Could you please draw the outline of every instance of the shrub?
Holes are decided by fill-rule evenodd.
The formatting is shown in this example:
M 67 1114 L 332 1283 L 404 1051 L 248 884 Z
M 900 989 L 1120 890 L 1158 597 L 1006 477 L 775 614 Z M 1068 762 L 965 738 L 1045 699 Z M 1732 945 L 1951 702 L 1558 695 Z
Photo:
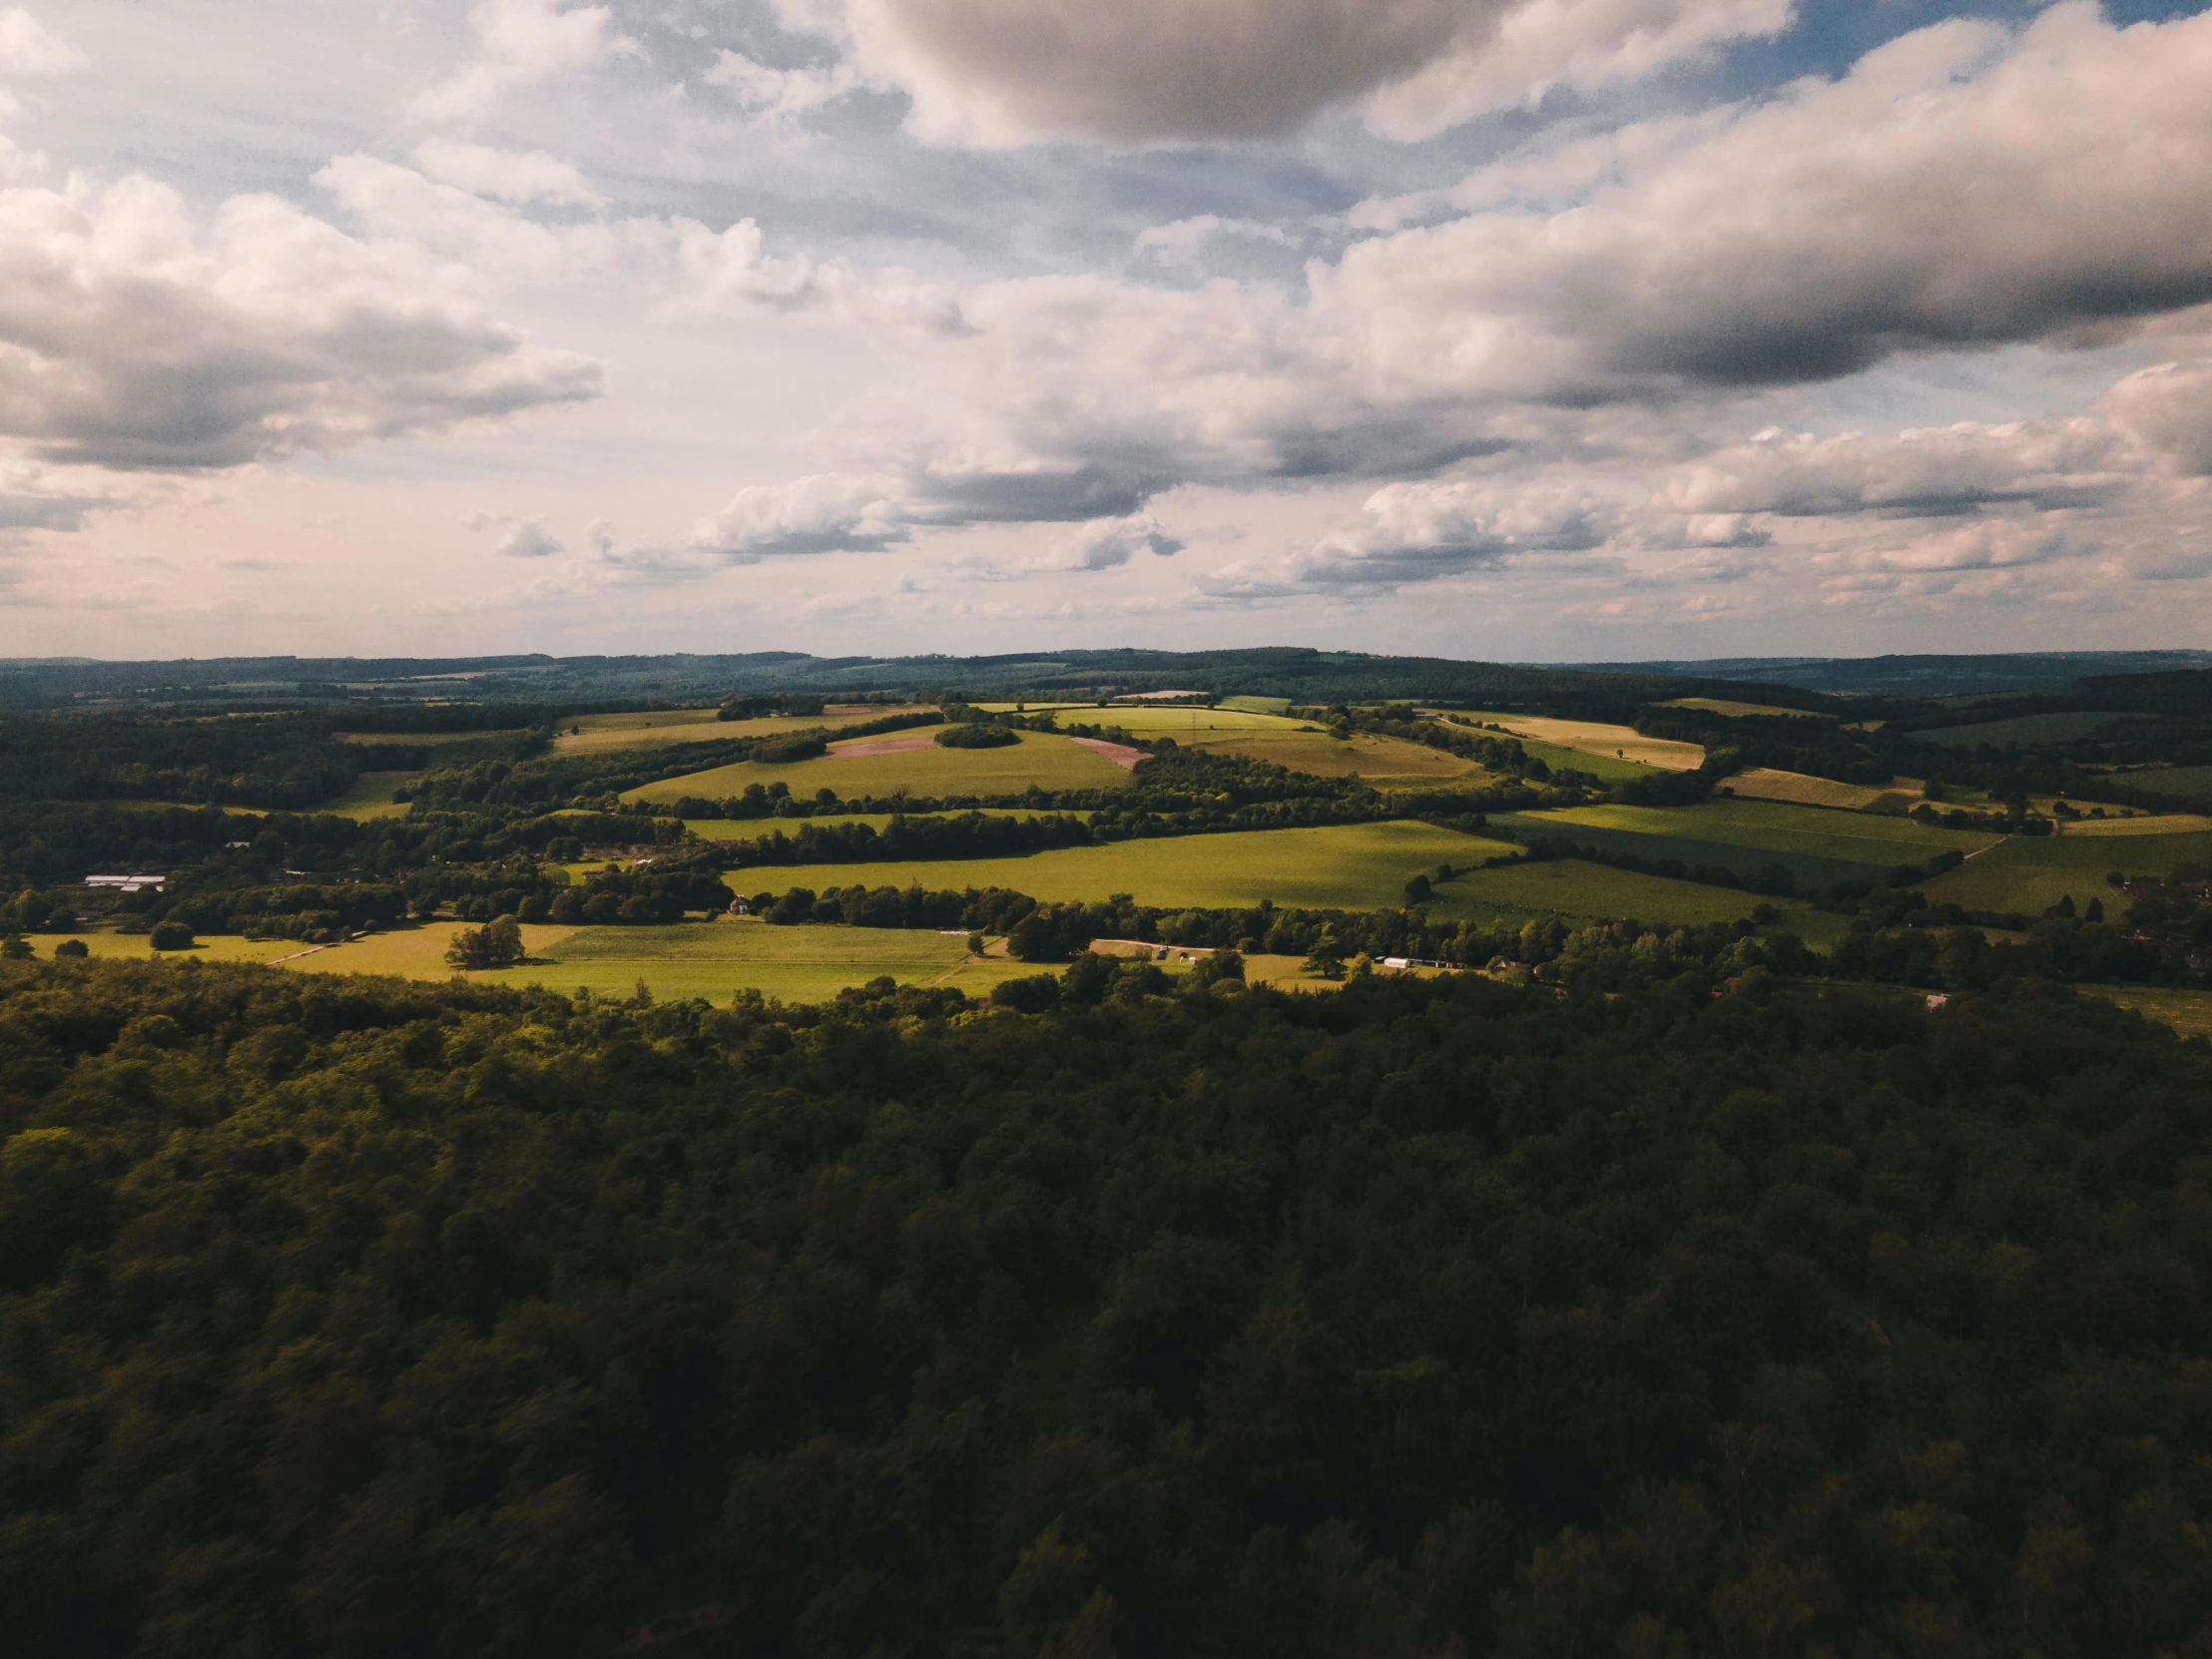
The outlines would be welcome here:
M 84 958 L 89 956 L 89 948 L 82 939 L 66 938 L 56 943 L 53 952 L 54 957 L 58 959 L 73 958 Z
M 762 743 L 753 750 L 751 760 L 765 764 L 780 764 L 818 758 L 827 753 L 828 737 L 820 732 L 796 734 Z
M 193 948 L 197 941 L 192 927 L 182 921 L 171 919 L 156 923 L 150 933 L 150 947 L 156 951 L 173 951 Z

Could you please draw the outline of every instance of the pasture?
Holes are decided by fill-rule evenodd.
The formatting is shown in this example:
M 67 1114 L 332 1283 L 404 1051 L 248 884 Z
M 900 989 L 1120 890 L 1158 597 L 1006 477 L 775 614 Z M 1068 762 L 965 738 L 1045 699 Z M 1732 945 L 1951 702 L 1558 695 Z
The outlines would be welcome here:
M 2076 987 L 2077 993 L 2094 996 L 2140 1013 L 2146 1018 L 2166 1024 L 2183 1036 L 2212 1038 L 2212 990 L 2157 987 L 2085 984 Z
M 2137 813 L 2130 816 L 2073 821 L 2064 825 L 2063 835 L 2068 838 L 2079 836 L 2102 837 L 2186 833 L 2212 830 L 2212 817 L 2188 813 L 2148 814 Z M 2124 808 L 2107 811 L 2126 812 Z
M 2177 863 L 2212 861 L 2212 830 L 2157 834 L 2078 835 L 2071 830 L 2056 837 L 2012 836 L 1924 885 L 1932 902 L 1956 902 L 1965 908 L 2036 913 L 2070 894 L 2079 907 L 2092 897 L 2114 898 L 2103 877 L 2113 869 L 2128 875 L 2166 875 Z
M 1753 893 L 1621 869 L 1580 859 L 1557 859 L 1472 870 L 1439 885 L 1427 911 L 1438 918 L 1491 922 L 1555 916 L 1570 924 L 1631 919 L 1653 924 L 1694 925 L 1739 920 L 1765 902 L 1785 912 L 1782 923 L 1803 936 L 1814 936 L 1829 919 L 1802 901 L 1769 899 Z
M 1911 733 L 1913 741 L 1951 749 L 1970 750 L 1986 744 L 1999 749 L 2071 742 L 2093 737 L 2100 729 L 2117 721 L 2146 719 L 2150 717 L 2091 711 L 2048 713 Z
M 796 835 L 810 821 L 828 829 L 842 825 L 865 825 L 879 831 L 886 829 L 896 815 L 885 813 L 827 814 L 815 819 L 684 819 L 685 828 L 704 840 L 751 840 L 781 830 L 788 835 Z M 986 817 L 1025 818 L 1043 816 L 1031 808 L 972 808 Z M 911 819 L 965 816 L 962 810 L 948 813 L 903 815 Z M 1088 820 L 1089 814 L 1075 813 L 1066 815 Z
M 745 892 L 918 884 L 935 891 L 997 886 L 1048 901 L 1095 901 L 1126 892 L 1142 904 L 1170 907 L 1250 906 L 1270 898 L 1280 906 L 1364 909 L 1401 904 L 1407 878 L 1447 862 L 1457 867 L 1514 850 L 1505 844 L 1422 824 L 1402 822 L 1247 831 L 1132 840 L 1001 858 L 752 867 L 726 875 L 734 890 Z
M 1511 734 L 1577 753 L 1676 771 L 1693 771 L 1704 763 L 1704 750 L 1700 745 L 1644 737 L 1628 727 L 1603 723 L 1465 710 L 1468 718 L 1495 724 Z
M 835 730 L 897 714 L 919 713 L 923 706 L 830 705 L 822 716 L 772 716 L 736 721 L 720 721 L 717 709 L 689 709 L 572 717 L 562 721 L 552 749 L 557 756 L 633 750 L 825 729 Z
M 1834 716 L 1819 712 L 1721 699 L 1693 697 L 1672 700 L 1660 706 L 1705 712 L 1729 718 L 1799 718 L 1819 720 L 1833 720 Z
M 104 959 L 234 962 L 267 962 L 310 947 L 292 940 L 252 940 L 237 936 L 212 935 L 201 938 L 194 947 L 184 951 L 153 952 L 147 934 L 127 934 L 101 928 L 65 933 L 28 935 L 35 954 L 40 959 L 52 957 L 54 946 L 66 938 L 83 941 L 91 958 Z
M 1818 890 L 1844 880 L 1877 879 L 1896 865 L 1921 862 L 1939 851 L 1954 849 L 1969 855 L 1999 838 L 1992 834 L 1929 829 L 1907 819 L 1843 813 L 1783 803 L 1741 800 L 1711 800 L 1688 809 L 1605 806 L 1493 817 L 1493 823 L 1530 834 L 1563 834 L 1578 843 L 1653 860 L 1678 859 L 1686 865 L 1721 866 L 1748 877 L 1773 864 L 1790 869 L 1800 891 Z
M 371 772 L 358 775 L 349 790 L 318 805 L 314 811 L 348 818 L 357 822 L 404 817 L 411 811 L 410 804 L 392 801 L 393 790 L 422 777 L 420 772 Z
M 1922 799 L 1922 780 L 1899 779 L 1886 786 L 1855 785 L 1775 769 L 1753 768 L 1724 780 L 1718 788 L 1739 798 L 1772 801 L 1849 811 L 1879 810 L 1886 807 L 1902 814 Z
M 2166 768 L 2114 774 L 2111 779 L 2145 795 L 2187 802 L 2212 802 L 2212 765 Z
M 1032 787 L 1048 790 L 1109 789 L 1127 785 L 1129 773 L 1111 761 L 1060 735 L 1023 732 L 1017 745 L 998 749 L 962 750 L 937 747 L 927 729 L 831 744 L 829 754 L 816 760 L 771 764 L 743 762 L 666 780 L 624 793 L 624 800 L 668 803 L 687 797 L 714 799 L 741 795 L 749 785 L 785 784 L 793 794 L 809 798 L 826 787 L 841 798 L 888 797 L 901 792 L 918 797 L 1017 795 Z M 915 745 L 888 753 L 848 754 L 844 751 L 892 744 L 901 740 Z

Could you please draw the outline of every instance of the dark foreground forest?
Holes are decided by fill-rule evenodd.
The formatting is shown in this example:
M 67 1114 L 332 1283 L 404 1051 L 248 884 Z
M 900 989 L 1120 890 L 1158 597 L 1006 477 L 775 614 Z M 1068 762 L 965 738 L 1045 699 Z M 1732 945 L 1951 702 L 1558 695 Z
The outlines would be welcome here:
M 1303 998 L 1087 960 L 1062 978 L 1055 1009 L 1025 1015 L 886 984 L 821 1009 L 632 1004 L 217 967 L 0 963 L 0 1610 L 15 1655 L 2124 1655 L 2212 1653 L 2212 1050 L 2054 985 L 2006 982 L 1931 1012 L 1901 993 L 1719 973 L 1720 940 L 1615 933 L 1570 951 L 1559 988 L 1373 979 Z

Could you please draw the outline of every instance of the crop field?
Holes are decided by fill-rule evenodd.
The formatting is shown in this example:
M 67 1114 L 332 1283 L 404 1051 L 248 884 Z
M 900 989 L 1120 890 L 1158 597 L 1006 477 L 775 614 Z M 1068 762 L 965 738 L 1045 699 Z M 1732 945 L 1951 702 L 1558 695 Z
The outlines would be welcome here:
M 921 706 L 888 707 L 855 705 L 831 706 L 820 716 L 774 716 L 729 722 L 719 721 L 716 709 L 673 710 L 576 717 L 564 721 L 554 744 L 554 753 L 562 755 L 623 751 L 823 729 L 836 730 L 891 715 L 919 712 Z
M 2212 818 L 2202 814 L 2168 813 L 2080 820 L 2066 825 L 2062 834 L 2069 839 L 2078 836 L 2102 837 L 2188 833 L 2212 830 Z
M 2139 717 L 2093 711 L 2049 713 L 1912 733 L 1914 741 L 1954 749 L 1973 749 L 1985 743 L 1998 748 L 2077 741 L 2091 737 L 2101 728 L 2119 720 Z
M 1820 712 L 1720 699 L 1692 697 L 1672 700 L 1661 706 L 1706 712 L 1729 718 L 1775 717 L 1832 720 L 1833 716 Z
M 1428 912 L 1439 918 L 1491 921 L 1553 916 L 1572 922 L 1633 919 L 1654 924 L 1696 925 L 1747 918 L 1756 906 L 1770 902 L 1783 911 L 1792 930 L 1809 937 L 1826 918 L 1802 901 L 1769 899 L 1757 894 L 1612 867 L 1579 859 L 1560 859 L 1472 870 L 1438 886 Z
M 1221 708 L 1276 715 L 1287 715 L 1293 700 L 1286 698 L 1239 695 L 1223 699 Z
M 2069 893 L 2079 906 L 2092 896 L 2112 898 L 2103 876 L 2112 869 L 2130 875 L 2164 875 L 2180 862 L 2212 862 L 2212 830 L 2161 834 L 2076 835 L 2072 830 L 2055 837 L 2014 836 L 1927 883 L 1924 890 L 1933 902 L 1955 902 L 1967 908 L 2036 913 Z
M 1889 804 L 1902 813 L 1921 800 L 1922 781 L 1902 778 L 1887 786 L 1861 786 L 1773 769 L 1754 768 L 1728 778 L 1719 786 L 1737 797 L 1851 811 L 1865 811 Z
M 1561 833 L 1582 844 L 1652 859 L 1678 859 L 1687 864 L 1720 865 L 1746 877 L 1777 863 L 1791 870 L 1801 890 L 1820 889 L 1843 880 L 1874 879 L 1898 864 L 1921 862 L 1936 852 L 1954 848 L 1969 855 L 1999 838 L 1992 834 L 1928 829 L 1908 819 L 1842 813 L 1781 803 L 1716 800 L 1685 808 L 1596 807 L 1496 817 L 1493 822 L 1530 833 Z
M 902 790 L 916 797 L 1015 795 L 1033 786 L 1048 790 L 1118 788 L 1129 782 L 1129 772 L 1063 736 L 1022 732 L 1019 745 L 999 749 L 961 750 L 937 747 L 931 740 L 931 729 L 834 743 L 827 756 L 815 760 L 781 764 L 739 763 L 654 783 L 626 793 L 622 799 L 669 803 L 687 796 L 715 799 L 741 795 L 748 785 L 784 783 L 796 795 L 812 797 L 821 788 L 833 789 L 840 798 L 885 797 Z M 916 747 L 891 753 L 843 755 L 840 750 L 859 745 L 870 746 L 919 738 Z
M 1139 903 L 1163 906 L 1243 906 L 1271 898 L 1279 905 L 1363 909 L 1401 903 L 1406 879 L 1447 862 L 1460 866 L 1513 850 L 1509 845 L 1418 823 L 1391 823 L 1262 830 L 1121 841 L 1103 846 L 1065 848 L 1006 858 L 755 867 L 731 872 L 726 878 L 739 892 L 918 884 L 936 891 L 997 886 L 1049 901 L 1102 900 L 1116 893 L 1130 893 Z
M 2212 766 L 2166 768 L 2114 774 L 2112 780 L 2147 795 L 2193 802 L 2212 802 Z
M 349 790 L 320 804 L 314 811 L 348 818 L 359 822 L 387 818 L 404 817 L 411 811 L 409 804 L 391 800 L 394 789 L 421 777 L 420 772 L 375 772 L 359 774 Z
M 1475 781 L 1488 777 L 1483 769 L 1452 754 L 1400 739 L 1365 733 L 1341 740 L 1323 731 L 1281 730 L 1202 739 L 1194 746 L 1208 753 L 1234 755 L 1278 765 L 1317 777 L 1359 776 L 1364 781 L 1382 786 L 1430 784 L 1445 781 Z
M 429 747 L 434 749 L 485 745 L 502 748 L 518 743 L 529 734 L 525 728 L 488 732 L 408 733 L 348 733 L 334 734 L 340 741 L 361 745 L 397 745 Z
M 2085 984 L 2076 987 L 2077 994 L 2092 995 L 2141 1013 L 2144 1017 L 2166 1023 L 2184 1037 L 2212 1037 L 2212 990 Z
M 1467 717 L 1496 724 L 1512 734 L 1578 753 L 1677 771 L 1692 771 L 1703 764 L 1704 752 L 1700 745 L 1644 737 L 1626 726 L 1467 710 Z

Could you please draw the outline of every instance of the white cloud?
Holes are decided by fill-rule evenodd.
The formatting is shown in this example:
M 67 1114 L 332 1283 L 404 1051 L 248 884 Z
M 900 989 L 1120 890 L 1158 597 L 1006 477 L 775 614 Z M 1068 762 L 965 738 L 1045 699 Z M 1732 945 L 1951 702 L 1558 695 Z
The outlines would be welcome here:
M 1375 492 L 1364 504 L 1366 520 L 1323 538 L 1311 548 L 1274 562 L 1244 561 L 1198 583 L 1201 591 L 1215 598 L 1262 599 L 1317 592 L 1373 592 L 1463 576 L 1497 566 L 1518 554 L 1587 552 L 1603 545 L 1621 521 L 1620 506 L 1573 482 L 1514 488 L 1465 482 L 1393 483 Z
M 578 354 L 539 347 L 483 313 L 464 276 L 399 247 L 359 242 L 272 197 L 233 197 L 201 232 L 176 191 L 141 177 L 101 190 L 0 190 L 0 432 L 50 460 L 129 468 L 217 468 L 304 449 L 328 450 L 365 438 L 440 431 L 459 423 L 597 395 L 599 368 Z
M 601 199 L 581 173 L 571 165 L 545 152 L 510 152 L 441 137 L 428 138 L 415 148 L 413 158 L 424 175 L 440 182 L 480 196 L 489 196 L 512 204 L 546 203 L 587 207 L 597 206 Z
M 738 564 L 757 563 L 767 556 L 878 550 L 909 538 L 910 520 L 895 480 L 818 474 L 776 486 L 756 486 L 742 490 L 720 511 L 696 527 L 690 538 L 691 546 Z
M 2145 481 L 2146 458 L 2128 436 L 2101 419 L 2075 417 L 1998 424 L 1962 423 L 1883 435 L 1849 433 L 1825 439 L 1772 429 L 1746 443 L 1711 454 L 1683 469 L 1666 489 L 1667 503 L 1692 514 L 1772 513 L 1805 517 L 1875 512 L 1912 516 L 1962 514 L 1986 505 L 2020 503 L 2044 509 L 2091 506 Z
M 2137 371 L 2117 382 L 2100 401 L 2101 410 L 2140 436 L 2175 470 L 2185 474 L 2212 475 L 2212 357 L 2160 363 Z
M 1127 566 L 1139 551 L 1166 558 L 1183 550 L 1186 544 L 1163 527 L 1153 516 L 1142 513 L 1084 523 L 1050 541 L 1039 559 L 1028 568 L 1036 570 L 1096 572 Z
M 53 35 L 27 10 L 17 7 L 0 11 L 0 75 L 23 76 L 43 76 L 67 73 L 87 67 L 85 55 L 70 43 Z
M 1136 238 L 1134 246 L 1138 253 L 1150 253 L 1165 263 L 1193 265 L 1204 244 L 1218 237 L 1234 237 L 1269 242 L 1288 248 L 1299 247 L 1299 240 L 1284 228 L 1269 223 L 1246 219 L 1225 219 L 1212 213 L 1181 219 L 1168 224 L 1147 228 Z
M 1789 0 L 1137 0 L 1104 5 L 1088 0 L 779 0 L 788 26 L 835 35 L 866 78 L 899 86 L 912 96 L 912 130 L 931 142 L 989 146 L 1068 137 L 1134 145 L 1197 138 L 1243 138 L 1289 131 L 1325 110 L 1366 102 L 1373 125 L 1396 137 L 1425 136 L 1486 109 L 1524 103 L 1555 83 L 1592 86 L 1634 78 L 1726 39 L 1775 33 L 1788 20 Z
M 500 556 L 532 559 L 548 557 L 564 551 L 564 545 L 547 529 L 543 517 L 497 518 L 482 514 L 472 514 L 464 518 L 464 527 L 479 530 L 496 526 L 502 531 L 492 550 Z
M 877 85 L 849 58 L 822 67 L 775 69 L 734 51 L 723 50 L 703 77 L 709 84 L 726 89 L 749 116 L 774 130 L 794 131 L 803 117 L 842 97 Z
M 475 57 L 457 73 L 419 95 L 408 109 L 411 120 L 424 125 L 471 125 L 485 119 L 506 95 L 548 79 L 590 67 L 611 54 L 635 52 L 636 42 L 609 31 L 610 8 L 598 5 L 561 11 L 551 0 L 480 0 L 469 15 L 479 43 Z

